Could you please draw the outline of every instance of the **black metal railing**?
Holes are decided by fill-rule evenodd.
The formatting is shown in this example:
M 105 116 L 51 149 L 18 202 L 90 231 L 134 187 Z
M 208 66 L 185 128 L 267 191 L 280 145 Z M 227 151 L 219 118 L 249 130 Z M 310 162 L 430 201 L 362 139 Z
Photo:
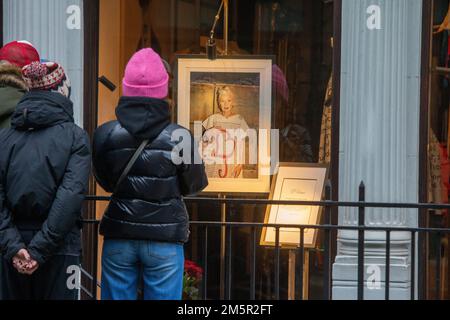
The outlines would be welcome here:
M 297 291 L 296 298 L 303 301 L 303 282 L 305 249 L 304 238 L 306 230 L 317 230 L 323 233 L 323 259 L 322 290 L 321 299 L 327 300 L 341 298 L 332 296 L 332 268 L 333 256 L 332 247 L 333 235 L 340 231 L 349 230 L 357 233 L 357 293 L 355 297 L 359 300 L 364 299 L 366 281 L 364 276 L 365 250 L 365 236 L 367 232 L 376 231 L 385 233 L 385 248 L 384 299 L 391 300 L 391 253 L 392 234 L 396 232 L 406 232 L 410 234 L 409 260 L 411 265 L 410 272 L 410 300 L 418 299 L 416 278 L 417 274 L 416 263 L 416 242 L 421 236 L 424 240 L 430 235 L 436 235 L 438 248 L 436 257 L 435 282 L 435 297 L 440 298 L 442 289 L 441 280 L 441 239 L 450 235 L 450 228 L 398 227 L 390 227 L 382 226 L 376 227 L 366 226 L 366 208 L 386 208 L 432 210 L 439 210 L 450 209 L 450 205 L 446 204 L 412 203 L 393 203 L 365 202 L 365 188 L 362 182 L 359 189 L 359 201 L 353 202 L 331 201 L 332 192 L 330 184 L 326 184 L 324 201 L 284 201 L 278 200 L 194 197 L 185 198 L 186 203 L 204 203 L 220 205 L 253 205 L 266 206 L 270 205 L 309 206 L 318 206 L 323 208 L 324 216 L 322 225 L 296 225 L 288 224 L 284 225 L 265 223 L 217 221 L 191 221 L 191 228 L 196 228 L 202 239 L 202 267 L 204 273 L 201 288 L 201 299 L 210 299 L 208 292 L 211 267 L 208 254 L 210 247 L 219 245 L 211 241 L 211 236 L 224 230 L 226 236 L 224 246 L 225 259 L 220 260 L 220 268 L 225 270 L 224 284 L 221 278 L 219 286 L 224 288 L 224 295 L 219 297 L 225 299 L 234 299 L 232 289 L 235 284 L 234 280 L 233 263 L 234 254 L 233 237 L 237 230 L 250 230 L 250 255 L 244 258 L 249 261 L 250 269 L 247 291 L 249 295 L 245 299 L 256 299 L 256 287 L 258 234 L 265 228 L 275 228 L 275 244 L 273 248 L 273 275 L 274 299 L 280 299 L 280 261 L 282 248 L 280 244 L 280 229 L 287 229 L 298 230 L 300 234 L 298 246 L 295 250 L 299 257 L 299 281 L 301 288 Z M 354 225 L 335 225 L 331 223 L 333 214 L 338 212 L 332 208 L 351 207 L 358 209 L 358 223 Z M 92 292 L 82 287 L 83 292 L 92 299 L 97 299 L 97 289 L 100 285 L 97 278 L 97 244 L 92 250 L 94 265 L 93 276 L 85 271 L 83 273 L 87 280 L 92 282 Z M 88 196 L 87 201 L 109 201 L 108 197 Z M 93 220 L 85 220 L 84 224 L 93 225 L 97 234 L 99 221 Z M 423 252 L 419 252 L 421 259 L 427 260 Z

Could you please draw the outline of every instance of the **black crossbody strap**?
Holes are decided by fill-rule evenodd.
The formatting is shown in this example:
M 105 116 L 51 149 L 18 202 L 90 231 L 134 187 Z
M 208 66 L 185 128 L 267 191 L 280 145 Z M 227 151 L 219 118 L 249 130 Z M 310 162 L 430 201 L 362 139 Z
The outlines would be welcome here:
M 113 194 L 116 194 L 118 190 L 120 185 L 126 177 L 142 152 L 149 142 L 149 140 L 144 140 L 134 154 L 123 171 L 117 182 L 113 192 Z

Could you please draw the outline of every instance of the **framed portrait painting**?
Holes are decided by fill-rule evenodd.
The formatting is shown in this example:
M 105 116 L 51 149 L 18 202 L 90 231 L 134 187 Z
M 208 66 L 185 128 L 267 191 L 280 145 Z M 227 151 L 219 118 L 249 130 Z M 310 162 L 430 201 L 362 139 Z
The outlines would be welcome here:
M 274 176 L 270 196 L 270 200 L 303 201 L 321 201 L 328 170 L 326 165 L 303 164 L 297 163 L 280 163 L 277 174 Z M 266 210 L 265 223 L 285 225 L 316 225 L 320 224 L 321 207 L 317 206 L 277 205 L 269 205 Z M 300 229 L 294 228 L 280 228 L 279 237 L 279 243 L 282 248 L 295 248 L 300 246 Z M 263 228 L 261 238 L 260 244 L 264 246 L 274 246 L 276 241 L 276 231 L 274 227 Z M 304 229 L 304 248 L 314 248 L 316 244 L 318 229 Z
M 272 97 L 272 59 L 267 57 L 255 58 L 238 57 L 209 60 L 202 56 L 182 56 L 177 58 L 177 72 L 176 76 L 177 90 L 177 118 L 180 125 L 190 129 L 194 136 L 206 169 L 210 185 L 203 191 L 210 193 L 268 193 L 270 189 L 270 167 L 271 163 L 270 148 Z

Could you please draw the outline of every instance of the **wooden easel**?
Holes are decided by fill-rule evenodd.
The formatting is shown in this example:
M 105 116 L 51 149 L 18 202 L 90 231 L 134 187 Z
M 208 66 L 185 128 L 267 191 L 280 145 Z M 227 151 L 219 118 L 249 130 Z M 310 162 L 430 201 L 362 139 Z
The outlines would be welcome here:
M 296 256 L 297 250 L 291 249 L 289 250 L 288 271 L 288 300 L 295 300 L 296 296 Z M 307 300 L 309 297 L 309 260 L 310 254 L 308 249 L 304 249 L 303 270 L 303 300 Z

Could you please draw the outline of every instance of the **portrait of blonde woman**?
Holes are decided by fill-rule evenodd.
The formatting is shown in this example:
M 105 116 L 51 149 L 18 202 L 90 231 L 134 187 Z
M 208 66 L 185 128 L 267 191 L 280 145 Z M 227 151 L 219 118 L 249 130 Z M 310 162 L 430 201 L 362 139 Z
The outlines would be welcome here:
M 239 148 L 238 144 L 243 142 L 247 131 L 249 127 L 243 116 L 235 112 L 235 96 L 230 86 L 218 87 L 216 94 L 216 101 L 219 112 L 210 115 L 202 124 L 205 131 L 202 141 L 203 156 L 206 160 L 213 159 L 217 161 L 206 161 L 207 165 L 207 169 L 210 177 L 219 178 L 243 178 L 243 166 L 245 159 L 245 148 Z

